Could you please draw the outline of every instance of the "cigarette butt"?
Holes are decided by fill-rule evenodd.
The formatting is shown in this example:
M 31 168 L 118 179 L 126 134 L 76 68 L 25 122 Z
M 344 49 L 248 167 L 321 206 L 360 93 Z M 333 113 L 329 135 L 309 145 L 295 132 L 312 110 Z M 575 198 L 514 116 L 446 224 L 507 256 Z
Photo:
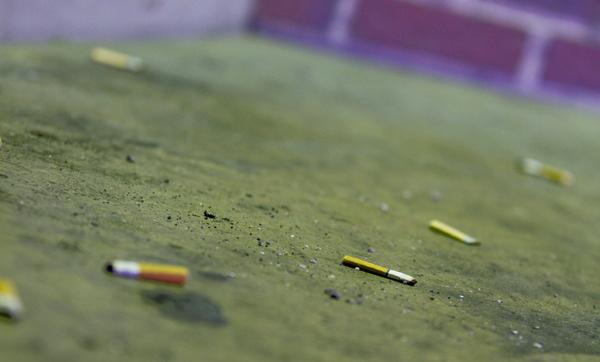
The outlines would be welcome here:
M 429 226 L 432 230 L 443 234 L 462 242 L 469 245 L 478 245 L 481 243 L 477 239 L 464 233 L 463 232 L 444 223 L 440 221 L 436 220 L 431 220 Z
M 23 307 L 15 287 L 13 283 L 6 279 L 0 279 L 0 315 L 2 315 L 15 320 L 19 319 L 21 316 L 23 311 Z
M 342 263 L 347 266 L 360 269 L 374 274 L 398 281 L 403 282 L 411 286 L 416 284 L 417 280 L 411 276 L 376 264 L 355 257 L 349 256 L 344 256 Z
M 95 47 L 91 52 L 90 56 L 93 61 L 98 63 L 120 69 L 127 70 L 135 72 L 140 71 L 144 68 L 144 63 L 142 59 L 137 57 L 122 53 L 112 50 L 100 47 Z
M 529 158 L 524 158 L 518 161 L 518 169 L 525 174 L 542 178 L 566 186 L 571 186 L 574 182 L 575 179 L 573 174 L 567 170 L 545 164 L 537 160 Z
M 171 265 L 154 264 L 146 263 L 140 263 L 132 261 L 115 260 L 106 264 L 105 270 L 114 275 L 126 278 L 154 281 L 181 285 L 185 284 L 189 275 L 188 269 L 184 267 Z

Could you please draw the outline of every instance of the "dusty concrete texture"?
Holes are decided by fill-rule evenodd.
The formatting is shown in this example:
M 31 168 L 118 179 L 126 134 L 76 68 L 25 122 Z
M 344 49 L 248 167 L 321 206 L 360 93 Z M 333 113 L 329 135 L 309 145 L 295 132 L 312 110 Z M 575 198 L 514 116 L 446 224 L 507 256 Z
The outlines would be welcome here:
M 2 46 L 0 66 L 0 276 L 14 279 L 27 309 L 21 323 L 0 322 L 0 361 L 374 361 L 461 360 L 590 361 L 599 359 L 600 242 L 598 119 L 595 115 L 520 100 L 453 83 L 379 69 L 254 38 L 176 42 L 124 43 L 111 46 L 146 59 L 150 67 L 147 73 L 133 74 L 96 65 L 87 60 L 91 45 Z M 116 258 L 186 265 L 193 274 L 184 288 L 114 278 L 103 271 L 104 262 Z M 515 173 L 514 159 L 530 156 L 570 169 L 578 179 L 570 189 Z M 415 276 L 419 283 L 412 287 L 339 265 L 348 253 Z M 429 231 L 426 224 L 435 217 L 478 237 L 481 247 L 470 247 Z

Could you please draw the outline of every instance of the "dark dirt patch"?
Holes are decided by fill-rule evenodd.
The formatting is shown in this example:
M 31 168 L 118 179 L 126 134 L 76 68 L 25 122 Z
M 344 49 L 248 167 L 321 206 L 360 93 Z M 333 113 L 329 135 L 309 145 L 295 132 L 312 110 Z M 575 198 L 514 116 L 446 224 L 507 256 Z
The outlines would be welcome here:
M 142 296 L 146 301 L 157 306 L 162 314 L 167 317 L 189 323 L 202 322 L 217 326 L 221 326 L 227 324 L 227 322 L 221 311 L 220 306 L 202 294 L 196 293 L 175 293 L 164 291 L 143 291 Z
M 232 279 L 230 276 L 223 274 L 215 272 L 205 271 L 201 271 L 203 272 L 198 272 L 199 275 L 203 277 L 212 281 L 221 282 L 226 282 L 231 280 Z

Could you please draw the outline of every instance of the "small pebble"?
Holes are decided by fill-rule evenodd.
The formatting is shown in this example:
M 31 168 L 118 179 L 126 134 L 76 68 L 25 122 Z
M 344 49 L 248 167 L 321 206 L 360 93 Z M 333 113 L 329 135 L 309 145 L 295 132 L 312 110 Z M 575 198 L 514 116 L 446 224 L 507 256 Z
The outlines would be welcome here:
M 384 212 L 388 212 L 389 210 L 389 205 L 386 203 L 381 203 L 380 205 L 380 209 Z
M 511 332 L 513 335 L 517 335 L 520 333 L 516 330 L 512 330 Z
M 340 293 L 336 290 L 332 288 L 326 288 L 324 291 L 329 297 L 335 300 L 340 300 L 342 297 L 341 293 Z
M 536 325 L 535 327 L 534 325 L 534 329 L 539 330 L 540 328 L 540 326 Z
M 335 279 L 335 275 L 331 274 L 327 277 L 330 279 Z
M 502 304 L 503 302 L 503 301 L 499 299 L 498 298 L 497 303 Z
M 216 217 L 216 215 L 215 214 L 210 212 L 206 210 L 205 210 L 203 214 L 204 218 L 207 219 L 215 219 Z
M 375 253 L 376 250 L 374 248 L 370 247 L 366 250 L 370 253 Z
M 131 155 L 127 155 L 126 157 L 126 161 L 130 163 L 135 163 L 135 158 Z
M 304 264 L 299 264 L 299 267 L 304 270 L 307 270 L 307 266 Z
M 534 342 L 533 345 L 534 348 L 542 349 L 543 347 L 543 345 L 542 344 L 538 342 Z
M 308 261 L 313 264 L 317 264 L 317 260 L 314 258 L 312 258 Z

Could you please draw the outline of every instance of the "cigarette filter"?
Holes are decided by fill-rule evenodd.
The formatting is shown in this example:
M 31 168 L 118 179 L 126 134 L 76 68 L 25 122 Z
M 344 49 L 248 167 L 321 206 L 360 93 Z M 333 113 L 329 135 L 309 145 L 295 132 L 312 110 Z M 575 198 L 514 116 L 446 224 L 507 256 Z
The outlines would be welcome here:
M 144 67 L 144 63 L 141 58 L 122 53 L 108 49 L 100 47 L 95 47 L 92 51 L 90 56 L 93 61 L 98 63 L 120 69 L 122 69 L 136 72 L 142 70 Z
M 566 186 L 571 186 L 574 182 L 574 177 L 572 173 L 566 170 L 553 166 L 545 164 L 537 160 L 529 158 L 519 160 L 518 167 L 523 173 L 542 178 Z
M 362 270 L 391 279 L 403 282 L 410 285 L 414 285 L 418 282 L 416 279 L 408 275 L 385 267 L 372 263 L 366 261 L 355 257 L 349 256 L 344 256 L 342 263 L 347 266 L 352 267 L 357 267 Z
M 11 281 L 4 279 L 0 279 L 0 314 L 8 317 L 12 319 L 19 319 L 23 311 L 23 307 L 14 285 Z
M 435 231 L 441 233 L 464 243 L 470 245 L 478 245 L 481 243 L 477 239 L 464 233 L 463 232 L 448 225 L 440 221 L 436 220 L 432 220 L 429 225 L 430 228 Z
M 114 275 L 127 278 L 146 280 L 182 285 L 186 283 L 189 273 L 187 268 L 179 266 L 156 264 L 144 263 L 140 263 L 132 261 L 114 260 L 106 264 L 106 271 Z

